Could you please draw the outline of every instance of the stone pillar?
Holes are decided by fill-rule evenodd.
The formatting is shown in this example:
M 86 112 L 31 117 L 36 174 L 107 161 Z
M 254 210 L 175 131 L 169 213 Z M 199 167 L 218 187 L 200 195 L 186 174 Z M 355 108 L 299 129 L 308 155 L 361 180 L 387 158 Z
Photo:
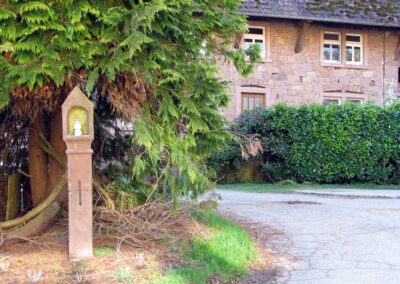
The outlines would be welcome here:
M 93 253 L 93 247 L 92 242 L 93 238 L 92 229 L 92 219 L 93 213 L 92 206 L 93 202 L 92 191 L 92 153 L 91 144 L 94 138 L 93 117 L 93 105 L 85 95 L 76 87 L 70 94 L 62 106 L 63 126 L 63 138 L 67 146 L 68 184 L 69 236 L 69 252 L 70 260 L 79 260 L 92 257 Z

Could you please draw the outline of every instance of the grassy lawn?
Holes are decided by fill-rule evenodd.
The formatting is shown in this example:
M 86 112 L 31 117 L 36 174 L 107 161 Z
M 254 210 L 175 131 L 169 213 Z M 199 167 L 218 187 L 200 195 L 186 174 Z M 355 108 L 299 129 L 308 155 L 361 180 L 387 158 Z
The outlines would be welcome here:
M 248 274 L 248 266 L 259 259 L 255 246 L 248 233 L 237 225 L 209 211 L 194 212 L 196 218 L 201 222 L 205 224 L 207 229 L 211 232 L 211 236 L 206 239 L 198 237 L 188 244 L 183 244 L 183 249 L 187 266 L 181 267 L 168 271 L 166 275 L 152 282 L 154 284 L 209 283 L 211 279 L 218 281 L 223 283 L 240 279 Z
M 277 184 L 225 184 L 223 185 L 217 185 L 216 188 L 219 189 L 224 189 L 244 191 L 253 192 L 271 192 L 282 193 L 289 192 L 294 190 L 307 189 L 332 189 L 336 188 L 347 189 L 368 189 L 372 190 L 383 189 L 390 189 L 394 190 L 396 189 L 400 189 L 400 185 L 387 185 L 365 184 L 310 184 L 291 184 L 287 185 Z

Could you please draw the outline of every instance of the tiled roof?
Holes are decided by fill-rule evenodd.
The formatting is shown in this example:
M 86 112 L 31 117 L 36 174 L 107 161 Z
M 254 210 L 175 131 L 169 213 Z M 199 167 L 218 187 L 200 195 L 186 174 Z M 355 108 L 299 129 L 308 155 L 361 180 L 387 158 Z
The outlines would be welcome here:
M 400 0 L 358 0 L 361 4 L 356 5 L 352 4 L 356 0 L 337 1 L 339 0 L 244 0 L 240 12 L 250 16 L 256 16 L 277 18 L 322 21 L 329 22 L 335 22 L 375 26 L 400 27 Z

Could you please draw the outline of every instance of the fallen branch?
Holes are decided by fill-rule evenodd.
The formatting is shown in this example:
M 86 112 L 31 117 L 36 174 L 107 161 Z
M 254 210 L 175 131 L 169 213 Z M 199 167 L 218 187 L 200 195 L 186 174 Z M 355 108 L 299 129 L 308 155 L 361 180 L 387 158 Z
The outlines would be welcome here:
M 172 204 L 168 202 L 155 202 L 149 203 L 129 209 L 126 209 L 115 206 L 112 189 L 103 187 L 98 183 L 94 181 L 95 188 L 101 200 L 102 206 L 98 206 L 94 208 L 95 215 L 94 219 L 94 223 L 96 230 L 100 236 L 103 235 L 111 239 L 116 239 L 119 245 L 125 243 L 135 247 L 144 247 L 148 242 L 155 241 L 161 241 L 167 237 L 171 238 L 170 242 L 178 242 L 195 234 L 201 234 L 202 230 L 196 221 L 191 217 L 187 207 L 181 207 L 174 211 Z
M 4 240 L 0 246 L 10 245 L 19 241 L 24 240 L 29 240 L 29 238 L 38 234 L 45 230 L 50 223 L 59 213 L 61 208 L 58 202 L 54 202 L 45 209 L 37 216 L 21 227 L 11 231 L 4 236 Z
M 49 143 L 41 132 L 39 135 L 41 142 L 39 145 L 40 148 L 46 153 L 58 162 L 63 168 L 64 170 L 66 167 L 66 162 L 63 156 L 62 156 L 51 146 L 50 141 Z
M 2 230 L 16 227 L 25 223 L 29 221 L 38 215 L 44 210 L 52 203 L 54 202 L 63 188 L 66 183 L 65 179 L 66 175 L 64 174 L 61 178 L 59 182 L 57 183 L 52 191 L 48 197 L 44 200 L 36 207 L 23 216 L 18 218 L 3 222 L 0 222 L 0 230 Z M 66 164 L 65 159 L 59 155 L 45 138 L 42 134 L 40 137 L 42 143 L 39 145 L 42 149 L 44 151 L 51 156 L 57 161 L 65 168 Z
M 29 221 L 38 215 L 51 204 L 55 201 L 58 195 L 66 183 L 65 176 L 64 174 L 62 177 L 48 197 L 41 203 L 36 207 L 23 216 L 9 221 L 1 222 L 0 223 L 0 229 L 7 229 L 15 227 L 23 224 Z

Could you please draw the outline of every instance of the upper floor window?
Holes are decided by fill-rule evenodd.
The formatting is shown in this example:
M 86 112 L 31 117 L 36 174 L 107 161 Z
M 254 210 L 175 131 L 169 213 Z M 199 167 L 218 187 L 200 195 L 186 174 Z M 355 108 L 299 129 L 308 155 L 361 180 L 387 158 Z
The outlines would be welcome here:
M 261 56 L 264 60 L 265 56 L 265 29 L 264 27 L 250 26 L 248 32 L 244 34 L 243 38 L 244 42 L 244 44 L 243 48 L 246 50 L 250 45 L 255 44 L 259 45 L 261 49 Z
M 341 63 L 341 34 L 339 33 L 326 32 L 324 33 L 323 48 L 323 54 L 324 62 L 331 63 Z
M 362 64 L 363 51 L 362 46 L 362 37 L 361 35 L 351 34 L 346 34 L 346 63 L 349 64 Z

